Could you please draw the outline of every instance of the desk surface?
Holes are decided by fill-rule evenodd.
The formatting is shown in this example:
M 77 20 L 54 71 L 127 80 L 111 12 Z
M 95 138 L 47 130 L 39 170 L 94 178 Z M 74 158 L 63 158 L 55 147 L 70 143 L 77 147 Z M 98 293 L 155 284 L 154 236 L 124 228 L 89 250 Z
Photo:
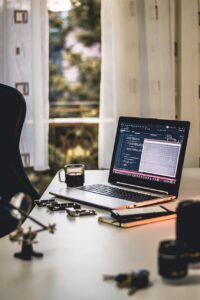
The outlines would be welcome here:
M 48 212 L 46 208 L 35 207 L 31 215 L 46 224 L 51 223 L 57 223 L 57 230 L 54 235 L 44 232 L 38 235 L 37 239 L 39 243 L 34 245 L 34 249 L 44 253 L 44 258 L 30 261 L 22 261 L 13 257 L 13 253 L 20 250 L 19 244 L 11 243 L 7 237 L 0 239 L 0 255 L 1 263 L 0 286 L 0 300 L 33 300 L 59 300 L 63 299 L 74 300 L 121 300 L 128 299 L 169 300 L 200 299 L 200 270 L 190 270 L 187 280 L 184 284 L 172 285 L 165 283 L 159 276 L 157 272 L 157 251 L 160 240 L 171 238 L 175 239 L 175 221 L 171 220 L 128 229 L 124 229 L 104 224 L 98 223 L 98 216 L 109 213 L 98 208 L 98 215 L 72 219 L 66 216 L 66 212 Z M 116 274 L 120 272 L 129 272 L 143 268 L 148 269 L 153 286 L 147 289 L 141 290 L 132 296 L 128 296 L 126 289 L 118 289 L 115 283 L 102 281 L 103 274 Z M 194 196 L 200 195 L 200 169 L 185 169 L 182 177 L 179 200 L 188 199 Z M 108 171 L 86 171 L 86 183 L 104 182 L 107 178 Z M 35 224 L 27 220 L 23 227 L 31 226 L 36 229 Z M 59 184 L 56 176 L 50 185 L 57 186 Z M 41 198 L 49 197 L 48 188 Z

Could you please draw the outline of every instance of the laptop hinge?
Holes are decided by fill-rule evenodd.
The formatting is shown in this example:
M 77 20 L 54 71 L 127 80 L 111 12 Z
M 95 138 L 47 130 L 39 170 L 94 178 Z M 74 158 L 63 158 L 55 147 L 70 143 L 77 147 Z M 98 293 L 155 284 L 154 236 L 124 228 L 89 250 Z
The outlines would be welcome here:
M 167 191 L 154 189 L 153 188 L 143 187 L 135 185 L 125 183 L 119 182 L 115 182 L 114 184 L 122 186 L 127 187 L 134 189 L 135 188 L 139 190 L 149 192 L 147 191 L 152 192 L 154 192 L 158 194 L 164 194 L 168 195 L 169 193 Z

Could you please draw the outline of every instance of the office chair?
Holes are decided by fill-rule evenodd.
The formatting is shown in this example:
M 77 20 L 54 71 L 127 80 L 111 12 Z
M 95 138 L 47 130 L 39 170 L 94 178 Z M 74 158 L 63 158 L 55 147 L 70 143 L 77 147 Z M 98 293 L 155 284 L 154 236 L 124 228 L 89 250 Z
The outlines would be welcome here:
M 26 103 L 24 98 L 20 92 L 14 88 L 1 84 L 0 85 L 0 195 L 4 202 L 9 202 L 11 197 L 18 192 L 22 192 L 29 195 L 32 200 L 32 208 L 34 204 L 34 199 L 39 199 L 40 196 L 31 183 L 28 178 L 25 172 L 21 158 L 19 147 L 19 143 L 22 129 L 25 118 L 26 112 Z M 0 236 L 2 236 L 1 224 L 2 224 L 1 220 L 4 220 L 5 227 L 5 232 L 12 231 L 12 225 L 10 229 L 11 224 L 7 224 L 9 219 L 9 217 L 5 219 L 5 214 L 1 212 L 0 216 Z M 5 235 L 4 230 L 3 231 L 3 235 Z

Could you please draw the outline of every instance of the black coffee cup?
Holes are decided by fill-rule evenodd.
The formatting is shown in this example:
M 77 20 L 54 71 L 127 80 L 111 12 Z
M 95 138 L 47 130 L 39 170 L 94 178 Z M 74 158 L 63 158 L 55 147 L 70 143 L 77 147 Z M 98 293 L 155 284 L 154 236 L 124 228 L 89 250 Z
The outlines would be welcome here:
M 58 172 L 58 177 L 60 182 L 64 182 L 66 183 L 68 187 L 74 187 L 83 186 L 84 184 L 84 177 L 85 165 L 83 164 L 69 164 L 67 165 L 66 165 L 61 169 Z M 63 172 L 64 173 L 64 177 L 62 174 Z M 62 179 L 62 175 L 64 178 L 65 179 Z

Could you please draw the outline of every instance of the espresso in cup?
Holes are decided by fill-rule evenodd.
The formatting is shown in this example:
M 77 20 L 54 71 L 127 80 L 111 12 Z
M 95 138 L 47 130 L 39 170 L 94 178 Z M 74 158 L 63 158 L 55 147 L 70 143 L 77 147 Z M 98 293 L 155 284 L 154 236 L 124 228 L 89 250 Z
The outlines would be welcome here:
M 59 181 L 61 182 L 65 182 L 66 183 L 68 187 L 74 187 L 83 186 L 84 184 L 84 174 L 85 166 L 82 164 L 67 164 L 69 165 L 65 165 L 62 169 L 61 168 L 58 172 Z

